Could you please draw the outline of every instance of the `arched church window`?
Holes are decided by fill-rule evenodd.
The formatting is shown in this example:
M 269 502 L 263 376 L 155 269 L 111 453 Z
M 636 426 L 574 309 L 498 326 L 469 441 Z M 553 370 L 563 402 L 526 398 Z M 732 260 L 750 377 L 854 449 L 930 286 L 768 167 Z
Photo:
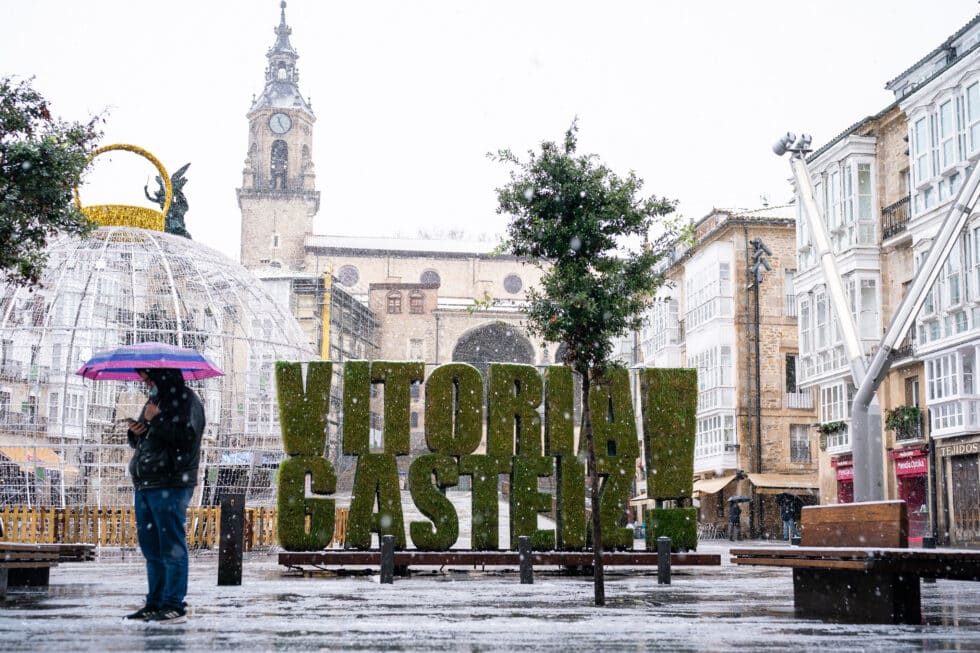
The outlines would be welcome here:
M 337 277 L 342 285 L 349 287 L 353 287 L 359 280 L 359 271 L 354 265 L 344 265 L 337 271 Z
M 272 189 L 286 189 L 288 155 L 288 144 L 283 140 L 277 140 L 273 142 L 271 150 L 271 163 L 270 176 Z
M 287 71 L 285 66 L 280 66 L 277 71 L 277 80 L 283 81 L 287 79 Z
M 400 292 L 394 291 L 387 294 L 387 313 L 392 314 L 400 314 L 402 311 L 401 307 L 402 305 L 402 296 Z
M 420 279 L 421 283 L 426 284 L 437 284 L 437 285 L 441 283 L 441 279 L 439 273 L 435 270 L 429 269 L 422 272 Z
M 523 286 L 523 283 L 521 277 L 515 274 L 508 274 L 504 279 L 503 284 L 504 288 L 508 293 L 513 294 L 519 293 Z

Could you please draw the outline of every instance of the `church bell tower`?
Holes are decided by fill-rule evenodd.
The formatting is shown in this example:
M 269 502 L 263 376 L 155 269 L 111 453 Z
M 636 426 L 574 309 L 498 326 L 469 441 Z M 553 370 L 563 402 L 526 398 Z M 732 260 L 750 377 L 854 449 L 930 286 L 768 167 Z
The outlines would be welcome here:
M 302 270 L 305 258 L 304 238 L 312 232 L 313 218 L 319 209 L 319 193 L 315 188 L 315 176 L 312 157 L 312 139 L 315 116 L 309 103 L 299 92 L 296 62 L 299 56 L 289 42 L 290 29 L 287 25 L 283 0 L 279 25 L 275 28 L 276 40 L 267 53 L 268 65 L 265 71 L 265 86 L 246 115 L 249 123 L 248 144 L 241 188 L 236 191 L 241 212 L 241 263 L 247 268 L 279 267 L 291 270 Z

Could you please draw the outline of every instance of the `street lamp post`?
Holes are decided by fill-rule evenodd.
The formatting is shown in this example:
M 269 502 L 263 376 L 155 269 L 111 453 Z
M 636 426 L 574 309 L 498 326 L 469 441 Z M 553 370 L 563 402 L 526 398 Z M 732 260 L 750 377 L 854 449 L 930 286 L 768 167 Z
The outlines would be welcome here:
M 761 331 L 760 288 L 764 271 L 771 271 L 771 266 L 768 261 L 767 257 L 772 255 L 772 251 L 764 244 L 761 238 L 756 238 L 748 242 L 753 248 L 751 259 L 753 263 L 750 270 L 753 276 L 752 286 L 754 293 L 754 377 L 755 389 L 754 404 L 755 420 L 754 467 L 756 473 L 762 473 L 762 454 L 761 450 L 762 438 L 761 399 L 762 392 L 761 383 Z M 762 537 L 763 509 L 761 496 L 757 495 L 754 503 L 750 505 L 750 521 L 752 525 L 753 537 Z

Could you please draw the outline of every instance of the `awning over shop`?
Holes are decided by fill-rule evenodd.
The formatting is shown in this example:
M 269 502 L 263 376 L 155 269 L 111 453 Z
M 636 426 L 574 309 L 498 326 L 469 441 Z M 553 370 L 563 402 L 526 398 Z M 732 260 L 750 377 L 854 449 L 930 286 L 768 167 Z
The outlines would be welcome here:
M 748 478 L 758 494 L 777 494 L 789 490 L 801 493 L 816 493 L 819 488 L 818 480 L 816 474 L 791 474 L 769 473 L 749 473 Z
M 25 447 L 6 446 L 0 448 L 0 456 L 18 465 L 22 471 L 33 472 L 37 466 L 49 470 L 58 470 L 70 475 L 74 475 L 78 473 L 77 467 L 65 466 L 56 452 L 50 448 L 29 446 Z
M 702 495 L 716 493 L 722 489 L 737 477 L 734 474 L 725 476 L 717 477 L 695 481 L 693 485 L 693 491 Z
M 646 493 L 642 493 L 630 499 L 630 506 L 646 506 L 654 504 L 654 500 L 648 498 Z

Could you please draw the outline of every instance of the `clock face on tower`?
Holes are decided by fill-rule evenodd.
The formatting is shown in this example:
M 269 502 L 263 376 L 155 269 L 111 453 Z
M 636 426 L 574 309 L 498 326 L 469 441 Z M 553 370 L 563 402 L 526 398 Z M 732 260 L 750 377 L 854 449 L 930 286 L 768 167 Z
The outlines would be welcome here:
M 285 134 L 291 127 L 291 119 L 286 113 L 277 112 L 270 117 L 269 126 L 272 131 L 277 134 Z

